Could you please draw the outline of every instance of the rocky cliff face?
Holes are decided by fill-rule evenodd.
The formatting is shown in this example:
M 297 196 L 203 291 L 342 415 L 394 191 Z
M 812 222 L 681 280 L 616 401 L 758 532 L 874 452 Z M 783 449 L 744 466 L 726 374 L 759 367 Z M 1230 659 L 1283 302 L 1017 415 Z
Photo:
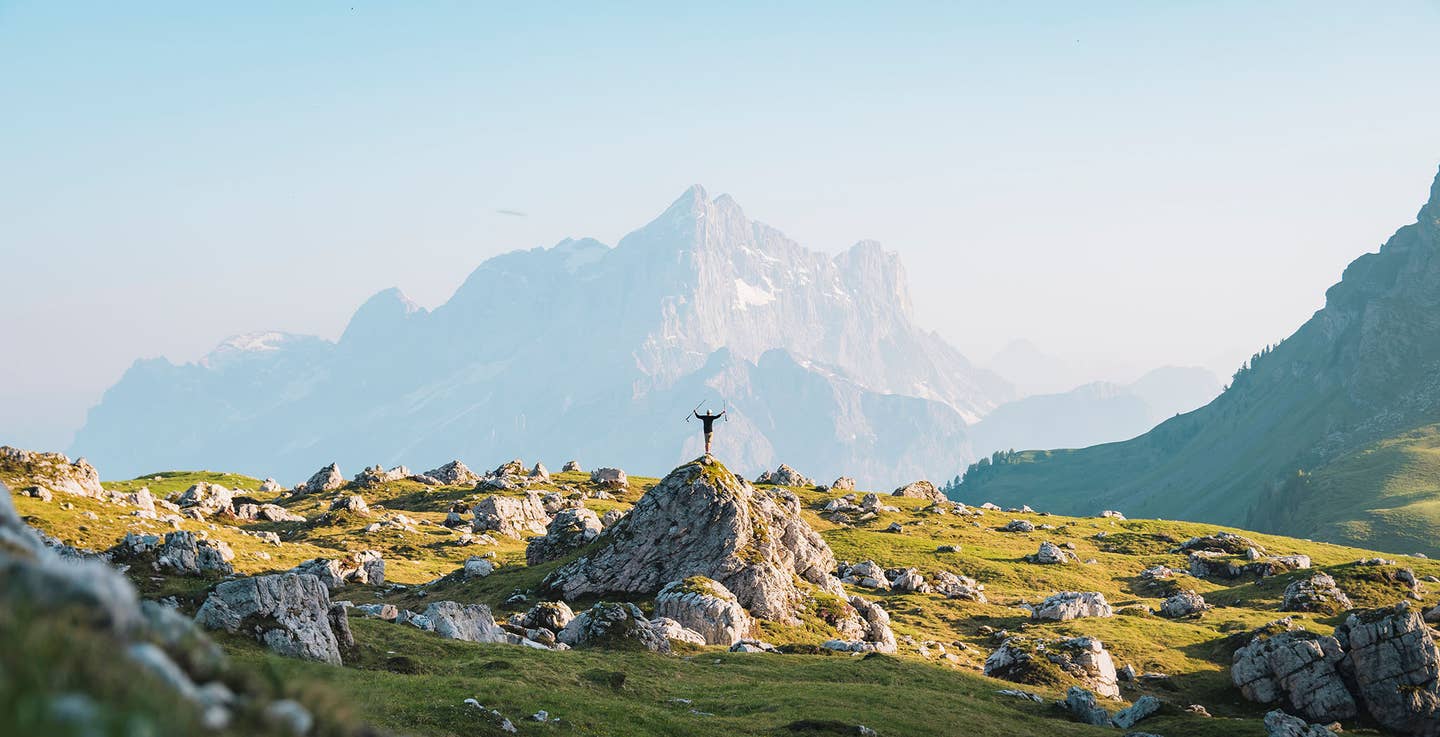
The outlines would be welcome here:
M 491 258 L 475 270 L 446 304 L 427 312 L 392 288 L 373 297 L 359 309 L 337 343 L 271 332 L 231 339 L 199 363 L 176 366 L 163 359 L 137 362 L 92 412 L 74 445 L 124 475 L 180 465 L 240 468 L 297 479 L 318 458 L 334 458 L 349 466 L 527 454 L 558 458 L 580 456 L 623 465 L 662 467 L 695 453 L 681 413 L 704 398 L 742 403 L 718 437 L 721 449 L 746 472 L 797 459 L 826 476 L 846 472 L 879 487 L 918 475 L 952 476 L 969 454 L 963 427 L 1012 395 L 1004 381 L 980 369 L 913 321 L 904 272 L 897 257 L 866 241 L 835 257 L 806 250 L 771 227 L 751 221 L 728 195 L 712 199 L 697 186 L 613 249 L 589 238 Z M 602 431 L 618 424 L 656 429 L 644 442 Z

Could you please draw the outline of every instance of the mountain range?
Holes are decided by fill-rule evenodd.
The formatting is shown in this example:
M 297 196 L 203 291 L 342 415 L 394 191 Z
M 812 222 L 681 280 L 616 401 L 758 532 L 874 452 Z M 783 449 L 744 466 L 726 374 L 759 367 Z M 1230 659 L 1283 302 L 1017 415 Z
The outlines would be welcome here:
M 537 452 L 551 464 L 573 457 L 592 463 L 664 468 L 698 453 L 698 423 L 685 424 L 685 415 L 700 401 L 731 410 L 717 433 L 717 451 L 751 473 L 784 461 L 815 474 L 849 474 L 879 488 L 924 476 L 948 477 L 973 458 L 965 428 L 1015 394 L 1005 379 L 975 366 L 941 338 L 916 326 L 900 259 L 869 240 L 833 256 L 804 249 L 770 226 L 751 221 L 729 195 L 711 199 L 699 186 L 691 188 L 649 224 L 627 235 L 614 248 L 587 238 L 498 256 L 481 263 L 447 302 L 430 312 L 389 288 L 360 305 L 338 341 L 274 332 L 231 337 L 198 362 L 177 365 L 163 358 L 137 361 L 91 411 L 72 448 L 122 475 L 175 467 L 228 467 L 295 481 L 332 459 L 354 469 L 374 463 L 426 466 L 461 456 L 483 462 Z
M 1377 252 L 1364 254 L 1347 266 L 1340 281 L 1327 291 L 1325 305 L 1290 337 L 1258 352 L 1235 376 L 1227 389 L 1204 407 L 1166 421 L 1137 438 L 1075 450 L 1034 450 L 998 453 L 971 466 L 955 494 L 962 499 L 1030 504 L 1060 512 L 1094 513 L 1109 507 L 1137 516 L 1204 520 L 1401 552 L 1440 553 L 1440 289 L 1440 180 L 1438 176 L 1415 222 L 1399 229 Z

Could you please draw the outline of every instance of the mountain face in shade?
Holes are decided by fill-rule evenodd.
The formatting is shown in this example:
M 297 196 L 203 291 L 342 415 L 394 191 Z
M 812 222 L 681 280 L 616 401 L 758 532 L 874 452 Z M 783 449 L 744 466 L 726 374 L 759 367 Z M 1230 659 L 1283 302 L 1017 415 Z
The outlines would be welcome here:
M 819 477 L 846 473 L 881 487 L 923 476 L 949 477 L 971 456 L 964 427 L 1014 395 L 1006 381 L 973 366 L 941 338 L 914 325 L 904 270 L 897 257 L 866 241 L 835 257 L 806 250 L 769 226 L 751 221 L 728 195 L 711 199 L 697 186 L 614 248 L 587 238 L 498 256 L 479 265 L 448 302 L 428 312 L 392 288 L 374 296 L 358 309 L 338 342 L 274 333 L 235 337 L 195 364 L 175 365 L 162 359 L 138 361 L 91 412 L 73 447 L 115 475 L 178 467 L 226 467 L 297 480 L 332 459 L 351 469 L 375 463 L 428 467 L 461 456 L 481 466 L 516 455 L 660 469 L 694 455 L 699 431 L 683 417 L 699 400 L 730 401 L 732 420 L 717 431 L 717 450 L 734 468 L 750 472 L 785 461 Z
M 1440 463 L 1436 463 L 1436 426 L 1440 421 L 1440 181 L 1438 177 L 1415 222 L 1400 229 L 1377 252 L 1358 257 L 1326 294 L 1326 305 L 1284 342 L 1257 355 L 1224 393 L 1201 409 L 1174 418 L 1133 440 L 1076 450 L 1034 451 L 999 455 L 969 470 L 957 494 L 965 500 L 1025 503 L 1063 513 L 1119 509 L 1132 516 L 1197 519 L 1358 543 L 1394 550 L 1436 552 L 1440 520 Z

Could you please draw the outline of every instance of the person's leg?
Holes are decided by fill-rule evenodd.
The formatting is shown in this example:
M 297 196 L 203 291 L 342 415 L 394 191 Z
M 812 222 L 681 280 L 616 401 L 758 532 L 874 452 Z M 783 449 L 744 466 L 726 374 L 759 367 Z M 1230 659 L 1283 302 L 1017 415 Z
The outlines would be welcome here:
M 713 433 L 713 431 L 706 431 L 704 434 L 704 438 L 705 454 L 708 455 L 711 453 L 711 444 Z

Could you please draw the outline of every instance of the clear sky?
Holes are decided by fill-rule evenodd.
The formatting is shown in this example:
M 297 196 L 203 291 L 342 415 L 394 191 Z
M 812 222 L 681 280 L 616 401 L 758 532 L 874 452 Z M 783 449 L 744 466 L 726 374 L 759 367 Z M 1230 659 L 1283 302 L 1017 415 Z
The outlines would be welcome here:
M 1158 364 L 1201 364 L 1226 373 L 1257 347 L 1284 337 L 1317 308 L 1346 263 L 1413 219 L 1440 162 L 1440 3 L 1230 2 L 845 4 L 611 4 L 326 2 L 134 3 L 0 0 L 0 443 L 62 448 L 100 394 L 138 356 L 193 360 L 229 334 L 269 328 L 334 337 L 367 295 L 395 284 L 427 307 L 440 303 L 487 256 L 588 234 L 610 243 L 651 219 L 692 182 L 733 195 L 748 211 L 810 247 L 833 252 L 870 237 L 903 254 L 920 318 L 981 363 L 1011 339 L 1026 338 L 1075 367 L 1077 377 L 1128 378 Z

